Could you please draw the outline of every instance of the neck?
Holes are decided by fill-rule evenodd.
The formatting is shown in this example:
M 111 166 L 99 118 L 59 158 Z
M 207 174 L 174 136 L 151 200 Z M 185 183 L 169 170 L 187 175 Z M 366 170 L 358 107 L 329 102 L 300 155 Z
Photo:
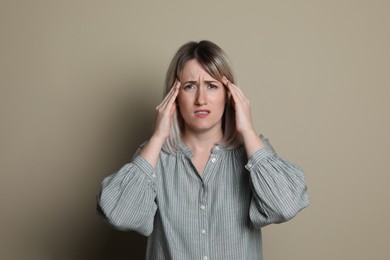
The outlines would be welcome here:
M 222 140 L 223 136 L 222 130 L 220 129 L 216 131 L 211 131 L 196 133 L 189 131 L 184 131 L 183 140 L 184 144 L 188 146 L 194 154 L 198 154 L 207 152 L 211 152 L 212 149 L 215 145 L 216 144 Z

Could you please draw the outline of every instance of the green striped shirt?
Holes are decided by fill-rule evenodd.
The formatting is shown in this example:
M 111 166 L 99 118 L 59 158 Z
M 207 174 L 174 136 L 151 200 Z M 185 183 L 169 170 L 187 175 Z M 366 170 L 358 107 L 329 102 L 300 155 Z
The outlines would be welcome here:
M 133 230 L 148 237 L 146 259 L 208 260 L 221 259 L 262 259 L 262 241 L 260 228 L 272 223 L 281 223 L 293 218 L 300 210 L 308 206 L 309 202 L 303 171 L 296 165 L 278 156 L 268 140 L 260 135 L 266 146 L 256 151 L 252 157 L 248 159 L 243 145 L 236 148 L 228 148 L 216 144 L 201 177 L 191 161 L 191 152 L 185 145 L 181 145 L 175 155 L 162 151 L 155 169 L 138 154 L 142 146 L 137 151 L 132 162 L 125 165 L 116 173 L 104 179 L 102 183 L 102 189 L 98 196 L 98 210 L 112 226 L 120 230 Z

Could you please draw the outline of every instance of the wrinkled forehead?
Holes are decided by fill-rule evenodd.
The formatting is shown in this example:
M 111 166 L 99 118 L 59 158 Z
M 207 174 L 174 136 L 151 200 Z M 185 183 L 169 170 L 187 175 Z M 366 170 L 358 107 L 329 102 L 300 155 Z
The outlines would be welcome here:
M 215 80 L 201 65 L 197 60 L 193 59 L 194 60 L 189 60 L 184 66 L 180 76 L 180 80 L 183 81 L 200 81 L 198 80 L 205 81 L 210 81 Z

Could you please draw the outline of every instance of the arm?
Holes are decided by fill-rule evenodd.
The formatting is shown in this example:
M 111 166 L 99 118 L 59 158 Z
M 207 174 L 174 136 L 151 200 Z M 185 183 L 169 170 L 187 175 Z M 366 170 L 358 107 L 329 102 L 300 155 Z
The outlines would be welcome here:
M 156 108 L 156 125 L 154 133 L 145 146 L 141 147 L 137 151 L 132 162 L 124 166 L 115 174 L 104 179 L 101 191 L 97 197 L 98 206 L 97 211 L 111 224 L 116 228 L 122 230 L 134 230 L 146 236 L 150 235 L 153 230 L 154 217 L 157 210 L 157 206 L 155 202 L 156 194 L 156 179 L 155 169 L 163 143 L 169 135 L 170 125 L 170 120 L 176 109 L 174 102 L 177 96 L 180 82 L 176 81 L 174 85 L 160 104 Z
M 155 201 L 156 194 L 155 187 L 154 169 L 147 161 L 140 156 L 136 155 L 132 163 L 126 164 L 116 173 L 103 179 L 101 190 L 97 197 L 97 207 L 98 213 L 104 217 L 113 227 L 119 230 L 134 230 L 145 236 L 149 236 L 153 229 L 154 218 L 157 208 Z
M 141 152 L 140 155 L 146 160 L 154 167 L 156 166 L 158 159 L 159 154 L 163 145 L 165 141 L 169 136 L 170 130 L 170 125 L 171 119 L 176 109 L 175 101 L 179 91 L 180 83 L 177 79 L 172 87 L 163 100 L 161 104 L 156 107 L 156 126 L 153 134 L 149 141 Z
M 303 170 L 293 163 L 283 159 L 278 156 L 271 145 L 268 140 L 261 135 L 265 146 L 255 152 L 253 156 L 249 159 L 248 164 L 245 166 L 249 172 L 250 176 L 251 186 L 253 194 L 250 207 L 250 219 L 255 228 L 260 228 L 272 223 L 281 223 L 289 220 L 295 216 L 298 212 L 309 205 L 309 199 Z
M 306 188 L 303 171 L 296 165 L 277 156 L 269 141 L 262 136 L 258 137 L 253 127 L 249 101 L 245 96 L 240 88 L 232 83 L 224 76 L 223 83 L 231 93 L 232 100 L 236 113 L 236 127 L 243 139 L 245 148 L 247 155 L 250 159 L 247 165 L 245 166 L 250 173 L 250 178 L 253 195 L 249 212 L 251 221 L 256 228 L 260 228 L 271 223 L 280 223 L 288 220 L 295 216 L 300 210 L 308 206 L 309 201 Z
M 222 82 L 227 88 L 231 97 L 231 101 L 234 107 L 236 114 L 236 129 L 240 134 L 244 142 L 245 150 L 249 158 L 259 149 L 265 146 L 263 142 L 256 133 L 253 127 L 251 116 L 250 105 L 249 100 L 245 96 L 240 88 L 232 83 L 225 77 L 223 77 Z

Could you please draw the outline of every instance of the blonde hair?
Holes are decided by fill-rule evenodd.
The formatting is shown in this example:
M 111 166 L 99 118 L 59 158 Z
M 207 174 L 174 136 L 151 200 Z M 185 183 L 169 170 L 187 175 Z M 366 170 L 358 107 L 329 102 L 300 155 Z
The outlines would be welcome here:
M 235 83 L 234 75 L 231 66 L 225 53 L 220 47 L 211 41 L 203 40 L 204 41 L 196 42 L 192 41 L 187 43 L 180 47 L 174 56 L 167 70 L 165 82 L 164 98 L 173 86 L 175 80 L 179 78 L 184 67 L 187 62 L 194 59 L 202 66 L 205 71 L 218 81 L 222 81 L 222 77 L 225 76 L 233 83 Z M 235 147 L 241 142 L 236 128 L 235 111 L 228 99 L 222 119 L 222 125 L 223 137 L 221 144 L 227 147 Z M 177 109 L 171 121 L 170 131 L 170 135 L 164 144 L 163 149 L 170 153 L 175 153 L 178 147 L 181 142 L 182 134 L 184 130 L 184 121 L 179 111 Z

